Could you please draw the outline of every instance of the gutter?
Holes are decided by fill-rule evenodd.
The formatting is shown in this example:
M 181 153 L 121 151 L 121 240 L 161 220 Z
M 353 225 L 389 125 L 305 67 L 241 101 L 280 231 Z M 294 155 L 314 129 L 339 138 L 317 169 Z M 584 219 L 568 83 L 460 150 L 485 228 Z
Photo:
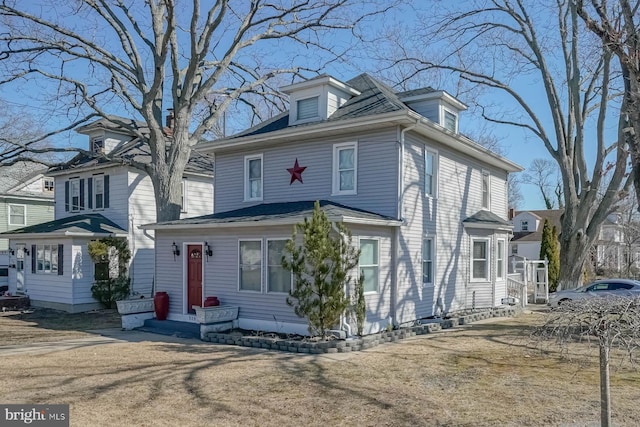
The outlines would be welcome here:
M 345 330 L 347 338 L 351 337 L 352 336 L 352 332 L 351 327 L 346 320 L 346 313 L 343 312 L 340 316 L 340 327 Z M 336 222 L 332 221 L 331 224 L 332 229 L 340 236 L 343 237 L 343 235 L 340 231 L 336 224 Z M 347 287 L 346 282 L 343 286 L 343 290 L 345 294 L 346 296 L 347 294 Z

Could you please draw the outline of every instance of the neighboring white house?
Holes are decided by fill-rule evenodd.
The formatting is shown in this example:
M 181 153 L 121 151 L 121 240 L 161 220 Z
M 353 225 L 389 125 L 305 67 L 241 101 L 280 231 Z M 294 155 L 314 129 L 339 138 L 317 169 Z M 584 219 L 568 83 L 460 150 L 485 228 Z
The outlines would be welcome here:
M 443 313 L 465 309 L 496 307 L 506 295 L 507 249 L 512 228 L 507 217 L 507 175 L 522 168 L 458 133 L 459 115 L 466 107 L 447 93 L 429 88 L 399 93 L 365 74 L 344 83 L 326 75 L 282 88 L 290 99 L 290 110 L 234 136 L 196 146 L 201 152 L 216 155 L 214 215 L 145 225 L 141 228 L 156 233 L 156 289 L 170 294 L 169 319 L 196 322 L 191 306 L 201 305 L 204 297 L 217 296 L 224 304 L 239 306 L 238 323 L 243 328 L 307 334 L 307 321 L 297 317 L 285 301 L 292 284 L 291 275 L 282 270 L 280 260 L 285 240 L 291 236 L 293 226 L 312 213 L 314 200 L 318 200 L 331 221 L 345 223 L 353 233 L 355 243 L 361 250 L 359 271 L 364 271 L 367 310 L 365 333 Z
M 513 236 L 509 244 L 509 252 L 511 260 L 525 258 L 529 260 L 538 260 L 540 257 L 540 253 L 544 223 L 545 218 L 549 220 L 552 226 L 555 226 L 559 232 L 561 228 L 560 220 L 563 210 L 530 210 L 528 211 L 518 211 L 514 212 L 510 222 L 513 224 Z
M 94 280 L 94 265 L 87 253 L 87 245 L 92 240 L 110 236 L 127 238 L 132 255 L 129 271 L 133 293 L 151 296 L 154 280 L 154 232 L 140 230 L 138 225 L 155 221 L 156 215 L 155 199 L 150 176 L 126 164 L 132 159 L 139 163 L 150 162 L 149 148 L 139 138 L 130 136 L 105 118 L 77 129 L 88 138 L 88 148 L 94 155 L 81 154 L 65 165 L 51 170 L 48 174 L 55 178 L 55 220 L 14 230 L 1 237 L 10 239 L 15 267 L 9 270 L 9 291 L 28 294 L 32 305 L 50 307 L 75 312 L 96 308 L 100 305 L 92 296 L 90 289 Z M 183 218 L 211 213 L 213 209 L 213 160 L 207 156 L 195 152 L 190 160 L 183 177 Z

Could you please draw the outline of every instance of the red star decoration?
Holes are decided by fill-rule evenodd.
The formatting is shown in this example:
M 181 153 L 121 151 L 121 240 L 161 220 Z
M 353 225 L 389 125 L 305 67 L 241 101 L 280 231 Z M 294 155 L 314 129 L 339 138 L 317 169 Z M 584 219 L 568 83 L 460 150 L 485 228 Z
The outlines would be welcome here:
M 300 167 L 298 161 L 296 157 L 295 163 L 293 168 L 288 168 L 287 171 L 291 174 L 290 185 L 291 185 L 297 180 L 298 180 L 302 183 L 303 183 L 302 176 L 302 174 L 306 168 L 307 167 Z

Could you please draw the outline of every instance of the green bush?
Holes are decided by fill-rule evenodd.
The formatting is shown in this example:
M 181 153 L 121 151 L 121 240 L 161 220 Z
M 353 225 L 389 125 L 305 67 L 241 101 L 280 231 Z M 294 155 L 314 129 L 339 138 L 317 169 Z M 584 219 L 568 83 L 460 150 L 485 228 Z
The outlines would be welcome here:
M 107 308 L 115 308 L 115 301 L 127 299 L 130 293 L 130 279 L 127 277 L 120 277 L 116 278 L 112 278 L 104 280 L 96 280 L 91 288 L 92 296 Z

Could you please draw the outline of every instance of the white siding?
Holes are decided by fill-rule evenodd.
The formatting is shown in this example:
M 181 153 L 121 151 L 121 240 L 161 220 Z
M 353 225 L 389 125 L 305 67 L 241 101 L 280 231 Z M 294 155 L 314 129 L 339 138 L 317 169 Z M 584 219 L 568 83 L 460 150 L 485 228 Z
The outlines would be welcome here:
M 19 243 L 25 243 L 27 248 L 32 253 L 25 257 L 24 270 L 25 293 L 34 301 L 43 301 L 66 304 L 71 304 L 73 300 L 72 261 L 72 239 L 59 239 L 51 240 L 39 239 L 37 240 L 20 241 Z M 32 245 L 44 245 L 63 244 L 63 276 L 56 273 L 32 273 L 32 260 L 35 255 L 32 250 Z M 15 285 L 15 269 L 10 269 L 12 276 L 9 281 Z
M 365 134 L 339 139 L 307 141 L 294 144 L 216 155 L 215 212 L 222 212 L 250 206 L 251 204 L 326 199 L 349 206 L 363 209 L 395 217 L 397 209 L 397 163 L 398 153 L 396 132 L 394 128 L 385 133 Z M 357 195 L 331 196 L 332 190 L 333 144 L 356 141 L 358 146 Z M 263 153 L 263 185 L 264 193 L 262 202 L 244 202 L 244 169 L 243 165 L 244 155 Z M 308 168 L 302 174 L 303 184 L 297 181 L 290 185 L 290 175 L 286 168 L 292 168 L 297 158 L 300 166 Z
M 91 290 L 94 280 L 94 265 L 88 253 L 88 240 L 84 239 L 76 239 L 70 249 L 72 258 L 72 262 L 69 266 L 73 280 L 73 304 L 95 303 L 97 302 L 92 295 Z M 65 252 L 68 250 L 65 246 Z
M 210 214 L 213 213 L 213 177 L 203 177 L 189 176 L 185 178 L 187 191 L 187 211 L 181 214 L 181 218 L 186 218 Z

